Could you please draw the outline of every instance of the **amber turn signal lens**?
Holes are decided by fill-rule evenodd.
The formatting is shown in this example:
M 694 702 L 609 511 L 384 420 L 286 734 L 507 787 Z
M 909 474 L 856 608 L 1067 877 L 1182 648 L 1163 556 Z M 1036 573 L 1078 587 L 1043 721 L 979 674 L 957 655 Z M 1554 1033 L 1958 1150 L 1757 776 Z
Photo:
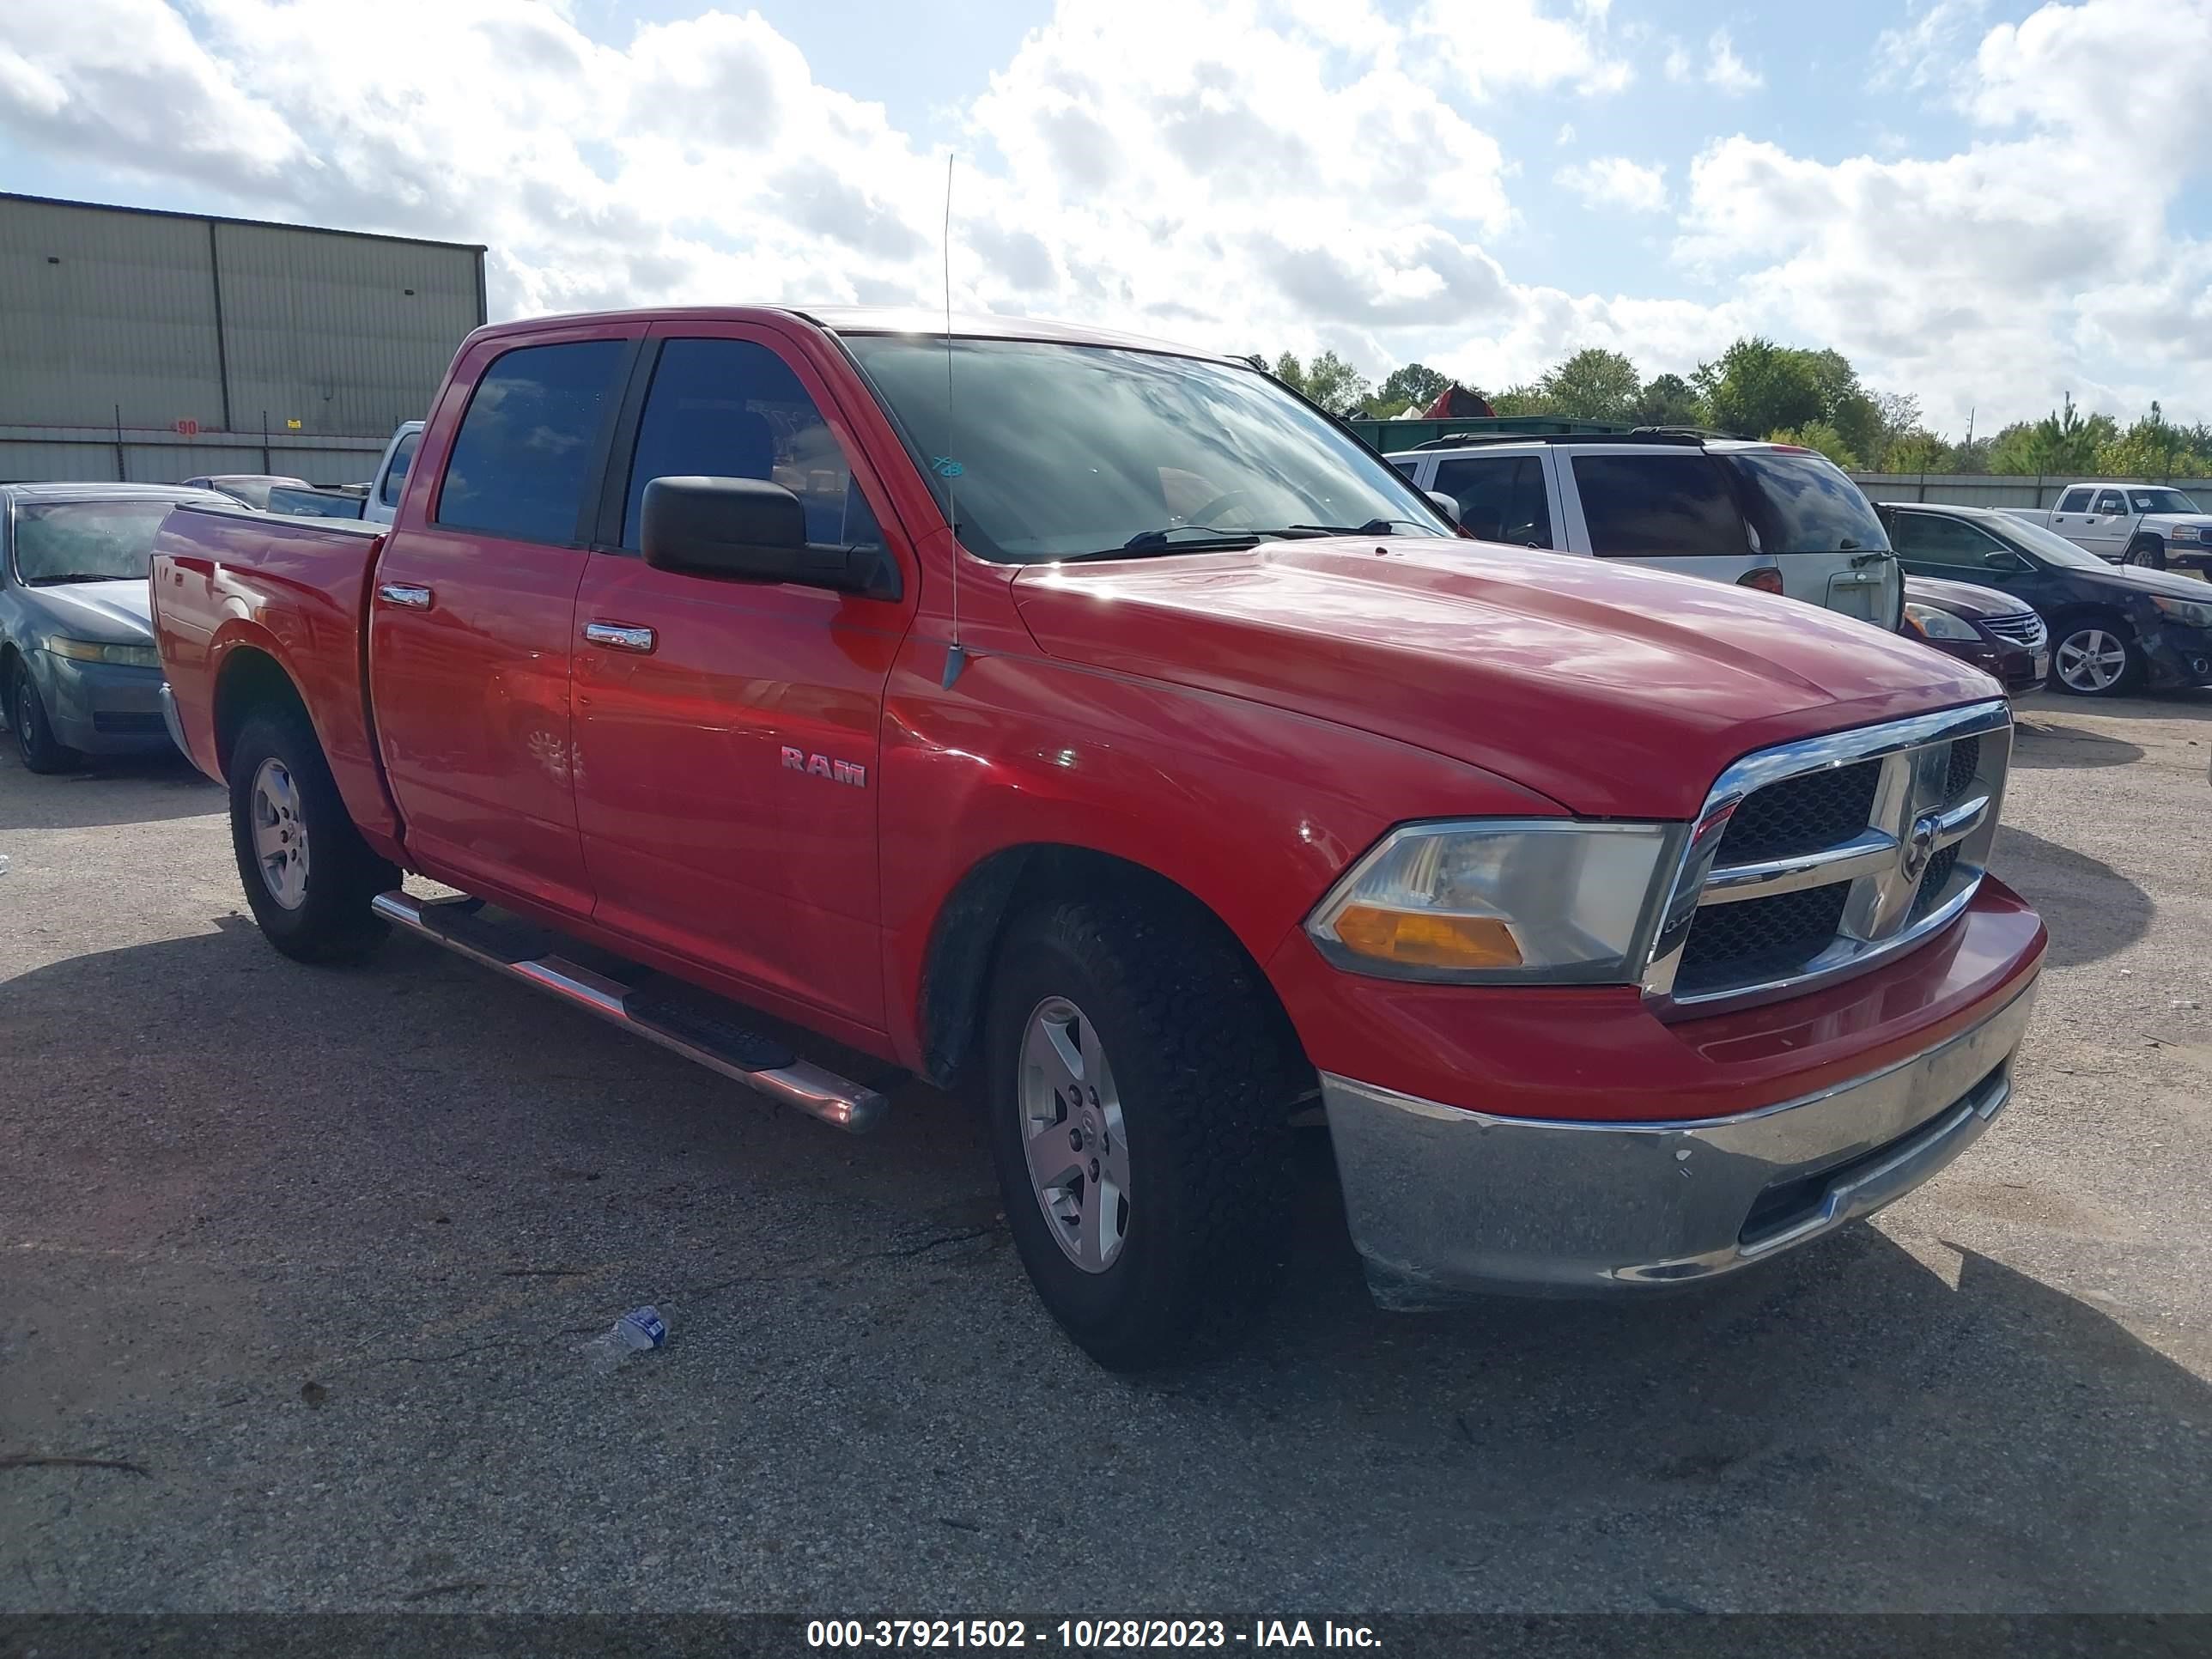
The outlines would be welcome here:
M 1378 961 L 1411 967 L 1454 969 L 1518 967 L 1522 957 L 1508 925 L 1498 919 L 1407 912 L 1355 904 L 1344 910 L 1334 921 L 1335 934 L 1350 950 Z

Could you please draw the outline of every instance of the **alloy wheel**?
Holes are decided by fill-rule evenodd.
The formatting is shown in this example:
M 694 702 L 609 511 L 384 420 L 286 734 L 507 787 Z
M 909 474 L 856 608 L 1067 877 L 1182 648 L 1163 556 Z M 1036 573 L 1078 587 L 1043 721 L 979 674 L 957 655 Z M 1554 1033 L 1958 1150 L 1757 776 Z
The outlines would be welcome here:
M 1085 1273 L 1104 1273 L 1117 1259 L 1126 1241 L 1129 1216 L 1128 1163 L 1121 1106 L 1109 1062 L 1093 1024 L 1073 1002 L 1055 996 L 1041 1002 L 1028 1017 L 1024 1033 L 1018 1094 L 1018 1127 L 1031 1183 L 1051 1235 L 1069 1260 Z
M 2070 634 L 2059 644 L 2056 654 L 2056 669 L 2066 686 L 2077 691 L 2100 693 L 2112 690 L 2125 674 L 2128 665 L 2128 643 L 2118 635 L 2100 627 L 2088 627 Z
M 308 872 L 308 843 L 296 781 L 281 760 L 272 757 L 264 761 L 254 776 L 252 795 L 252 831 L 255 858 L 269 895 L 284 909 L 297 910 L 306 899 Z

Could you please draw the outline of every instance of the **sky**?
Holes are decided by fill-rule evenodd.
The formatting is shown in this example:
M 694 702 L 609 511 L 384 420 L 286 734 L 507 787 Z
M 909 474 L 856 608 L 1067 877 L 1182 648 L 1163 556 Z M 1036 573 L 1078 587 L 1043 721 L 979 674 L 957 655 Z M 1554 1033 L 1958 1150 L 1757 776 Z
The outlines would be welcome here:
M 944 303 L 947 156 L 953 157 L 950 264 L 955 307 L 1094 322 L 1235 353 L 1336 350 L 1372 378 L 1414 358 L 1488 390 L 1528 380 L 1583 345 L 1626 351 L 1644 374 L 1689 372 L 1744 333 L 1844 352 L 1875 391 L 1914 393 L 1948 436 L 2043 414 L 2064 397 L 2131 419 L 2158 398 L 2172 419 L 2212 417 L 2212 0 L 1867 0 L 1729 5 L 1664 0 L 783 0 L 740 10 L 688 0 L 8 0 L 0 46 L 0 190 L 483 242 L 494 317 L 653 303 Z

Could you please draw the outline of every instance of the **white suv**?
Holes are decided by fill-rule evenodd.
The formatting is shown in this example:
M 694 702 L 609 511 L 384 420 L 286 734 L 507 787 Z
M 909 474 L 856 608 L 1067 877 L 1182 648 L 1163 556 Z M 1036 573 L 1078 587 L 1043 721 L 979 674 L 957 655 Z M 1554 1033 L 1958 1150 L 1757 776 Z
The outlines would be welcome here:
M 1901 618 L 1903 581 L 1880 520 L 1859 488 L 1827 459 L 1808 448 L 1662 431 L 1624 434 L 1449 438 L 1386 458 L 1424 491 L 1454 501 L 1461 523 L 1477 538 L 1630 562 L 1779 592 L 1894 630 Z

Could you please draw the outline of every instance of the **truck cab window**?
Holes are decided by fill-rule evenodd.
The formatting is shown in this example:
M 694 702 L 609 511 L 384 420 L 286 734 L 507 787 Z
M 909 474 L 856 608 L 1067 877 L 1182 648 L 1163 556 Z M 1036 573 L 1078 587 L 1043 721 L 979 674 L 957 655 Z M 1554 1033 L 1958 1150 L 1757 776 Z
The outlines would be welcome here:
M 2063 514 L 2086 513 L 2089 511 L 2093 492 L 2086 489 L 2071 489 L 2065 492 L 2056 510 Z
M 380 490 L 380 499 L 386 505 L 397 506 L 422 435 L 419 430 L 404 435 L 394 447 L 386 477 Z
M 1593 552 L 1601 556 L 1712 556 L 1748 557 L 1750 547 L 1743 516 L 1717 463 L 1704 453 L 1691 449 L 1676 454 L 1575 455 L 1571 463 Z
M 520 348 L 496 358 L 478 380 L 453 445 L 435 508 L 437 525 L 518 540 L 565 545 L 574 544 L 593 447 L 628 343 L 611 339 Z
M 629 478 L 621 546 L 638 550 L 644 489 L 654 477 L 691 476 L 752 478 L 773 482 L 792 491 L 805 508 L 808 540 L 823 545 L 880 545 L 881 532 L 831 428 L 790 367 L 770 349 L 746 340 L 679 337 L 663 345 L 642 411 Z
M 2095 510 L 2098 514 L 2122 516 L 2127 514 L 2128 509 L 2120 492 L 2107 490 L 2099 493 Z

